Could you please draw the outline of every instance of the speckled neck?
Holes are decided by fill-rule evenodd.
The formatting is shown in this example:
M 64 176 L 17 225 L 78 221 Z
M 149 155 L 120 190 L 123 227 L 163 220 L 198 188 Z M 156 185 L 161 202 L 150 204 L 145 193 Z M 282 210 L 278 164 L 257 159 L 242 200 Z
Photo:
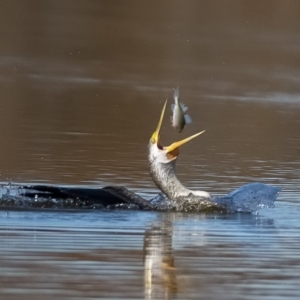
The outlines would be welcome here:
M 149 155 L 150 170 L 150 174 L 157 187 L 172 201 L 176 203 L 176 205 L 180 204 L 183 202 L 192 200 L 195 201 L 199 200 L 200 201 L 206 201 L 204 200 L 210 201 L 211 197 L 209 193 L 202 191 L 193 191 L 188 189 L 181 184 L 176 175 L 175 169 L 176 165 L 176 159 L 172 161 L 166 163 L 158 162 L 155 160 L 151 160 L 151 157 Z
M 189 195 L 192 191 L 184 187 L 178 179 L 175 172 L 176 159 L 168 163 L 160 163 L 150 162 L 150 174 L 153 180 L 156 185 L 163 193 L 167 195 L 170 200 L 176 201 L 177 198 L 184 195 Z

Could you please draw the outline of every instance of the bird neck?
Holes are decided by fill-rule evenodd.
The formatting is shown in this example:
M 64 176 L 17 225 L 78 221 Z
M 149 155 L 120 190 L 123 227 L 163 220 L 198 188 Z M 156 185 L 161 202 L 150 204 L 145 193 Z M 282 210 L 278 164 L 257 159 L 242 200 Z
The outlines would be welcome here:
M 152 178 L 156 185 L 163 193 L 167 195 L 169 199 L 175 201 L 178 197 L 187 196 L 193 192 L 182 185 L 178 179 L 175 171 L 176 159 L 168 163 L 164 163 L 150 162 L 150 173 Z

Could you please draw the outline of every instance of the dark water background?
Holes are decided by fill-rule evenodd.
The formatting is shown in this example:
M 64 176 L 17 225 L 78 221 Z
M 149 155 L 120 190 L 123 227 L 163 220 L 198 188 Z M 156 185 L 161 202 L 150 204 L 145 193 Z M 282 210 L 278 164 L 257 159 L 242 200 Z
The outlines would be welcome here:
M 45 183 L 68 185 L 102 186 L 113 184 L 125 186 L 148 198 L 158 193 L 148 173 L 147 158 L 147 143 L 156 125 L 165 98 L 172 102 L 172 87 L 180 86 L 180 99 L 189 107 L 193 122 L 179 135 L 171 129 L 168 112 L 162 131 L 162 143 L 167 144 L 204 129 L 206 133 L 181 149 L 177 170 L 180 179 L 187 187 L 205 190 L 215 194 L 224 194 L 245 183 L 255 181 L 281 186 L 283 189 L 275 210 L 262 210 L 259 216 L 217 216 L 131 212 L 4 211 L 0 212 L 0 299 L 75 299 L 121 298 L 174 299 L 300 299 L 300 263 L 300 198 L 300 117 L 300 2 L 296 1 L 100 1 L 4 1 L 0 2 L 0 137 L 0 178 L 2 182 Z

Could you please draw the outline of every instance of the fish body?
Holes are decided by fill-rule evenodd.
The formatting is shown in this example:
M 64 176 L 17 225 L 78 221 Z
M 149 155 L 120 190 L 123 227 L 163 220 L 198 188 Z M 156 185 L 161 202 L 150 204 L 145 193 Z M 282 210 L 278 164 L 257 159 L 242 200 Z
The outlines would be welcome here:
M 172 126 L 179 132 L 181 132 L 186 124 L 188 124 L 192 122 L 192 121 L 191 117 L 185 112 L 188 110 L 188 107 L 184 105 L 185 104 L 179 102 L 179 88 L 175 88 L 177 89 L 174 89 L 174 104 L 171 105 L 171 108 L 173 112 L 173 114 L 171 118 Z

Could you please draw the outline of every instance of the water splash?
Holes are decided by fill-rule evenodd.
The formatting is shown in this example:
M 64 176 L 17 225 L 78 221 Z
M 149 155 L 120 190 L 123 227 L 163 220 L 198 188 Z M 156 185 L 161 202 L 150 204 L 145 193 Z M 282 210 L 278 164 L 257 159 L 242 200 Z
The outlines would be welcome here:
M 218 213 L 255 213 L 260 209 L 274 207 L 274 202 L 281 188 L 274 187 L 259 183 L 253 183 L 245 185 L 239 188 L 223 197 L 216 197 L 211 200 L 191 194 L 176 198 L 176 201 L 168 199 L 167 196 L 161 193 L 152 199 L 148 201 L 123 187 L 108 187 L 96 189 L 90 188 L 75 188 L 48 186 L 26 186 L 16 185 L 9 183 L 0 187 L 0 207 L 4 208 L 45 209 L 117 209 L 170 211 L 193 212 Z

